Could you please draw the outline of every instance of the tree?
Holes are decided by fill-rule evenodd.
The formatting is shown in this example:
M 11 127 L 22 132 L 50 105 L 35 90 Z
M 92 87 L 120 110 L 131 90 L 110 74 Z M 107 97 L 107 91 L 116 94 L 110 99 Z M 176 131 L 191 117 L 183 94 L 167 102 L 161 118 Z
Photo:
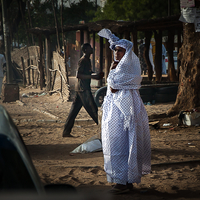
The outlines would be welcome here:
M 168 111 L 167 115 L 174 115 L 178 113 L 183 110 L 189 110 L 191 109 L 200 107 L 200 89 L 199 91 L 200 85 L 200 56 L 199 58 L 200 50 L 199 42 L 200 40 L 200 33 L 194 31 L 194 24 L 190 23 L 184 23 L 183 26 L 183 42 L 182 46 L 178 55 L 178 59 L 181 61 L 180 72 L 179 83 L 179 87 L 177 96 L 176 101 L 172 108 Z
M 135 0 L 107 0 L 107 1 L 103 10 L 99 9 L 97 13 L 95 15 L 97 16 L 93 19 L 96 20 L 102 20 L 106 19 L 115 20 L 135 21 L 144 19 L 148 19 L 159 18 L 164 17 L 168 15 L 168 10 L 165 8 L 168 8 L 168 2 L 167 0 L 163 1 L 147 0 L 139 0 L 141 1 Z M 171 4 L 171 13 L 174 14 L 178 14 L 180 13 L 179 6 L 180 8 L 179 0 L 174 0 Z
M 199 58 L 200 50 L 199 42 L 200 40 L 200 33 L 194 31 L 194 24 L 184 23 L 183 26 L 183 42 L 182 46 L 179 51 L 178 58 L 181 63 L 180 68 L 179 83 L 179 87 L 177 96 L 175 104 L 173 106 L 167 113 L 169 116 L 177 114 L 182 110 L 189 110 L 195 108 L 200 108 L 200 71 L 200 56 Z M 140 1 L 134 0 L 124 0 L 118 1 L 108 0 L 102 12 L 99 10 L 96 14 L 96 20 L 106 19 L 119 20 L 136 20 L 161 17 L 167 16 L 167 1 L 163 1 L 141 0 Z M 180 1 L 172 1 L 172 14 L 179 14 Z M 122 7 L 122 11 L 120 13 L 117 9 Z M 196 0 L 196 7 L 200 7 L 200 6 Z
M 82 20 L 86 23 L 92 21 L 95 16 L 96 10 L 96 3 L 88 1 L 89 0 L 81 0 L 77 3 L 74 3 L 76 2 L 70 4 L 70 7 L 64 7 L 63 10 L 63 23 L 64 25 L 68 25 L 71 24 L 71 25 L 75 24 L 79 24 L 79 21 Z M 67 37 L 69 42 L 74 43 L 76 38 L 75 37 L 75 32 L 68 32 L 70 33 L 66 33 L 66 37 Z
M 54 3 L 54 0 L 51 0 L 52 4 L 53 11 L 54 15 L 55 25 L 56 30 L 57 44 L 57 51 L 60 52 L 60 45 L 59 34 L 59 30 L 57 29 L 59 29 L 58 25 L 57 14 L 56 16 L 56 11 Z
M 55 27 L 55 23 L 57 24 L 58 29 L 63 21 L 63 25 L 69 25 L 78 24 L 80 20 L 84 20 L 85 22 L 86 23 L 90 21 L 94 18 L 96 10 L 96 4 L 87 0 L 81 0 L 77 3 L 73 2 L 73 3 L 68 0 L 70 7 L 65 7 L 59 4 L 58 5 L 59 0 L 54 0 L 54 7 L 52 7 L 52 1 L 50 0 L 33 0 L 29 8 L 30 12 L 29 13 L 27 9 L 25 14 L 27 22 L 28 23 L 28 18 L 29 20 L 30 22 L 30 17 L 32 22 L 32 27 L 47 27 L 45 28 Z M 26 41 L 26 37 L 22 26 L 20 23 L 19 28 L 19 38 L 25 43 Z M 65 36 L 69 40 L 67 41 L 74 42 L 75 40 L 75 34 L 74 32 L 72 33 L 66 33 Z M 52 43 L 56 44 L 58 40 L 55 35 L 51 37 Z M 60 33 L 59 35 L 59 39 L 61 42 L 61 38 L 62 36 Z M 55 17 L 57 18 L 56 23 L 55 21 Z M 28 13 L 29 14 L 29 19 L 28 17 Z M 61 13 L 63 14 L 58 14 Z
M 63 19 L 63 25 L 72 24 L 78 24 L 80 20 L 84 20 L 86 23 L 90 21 L 94 18 L 96 10 L 96 2 L 91 2 L 87 0 L 81 0 L 77 3 L 73 3 L 68 0 L 70 7 L 63 7 L 59 5 L 59 0 L 54 0 L 54 6 L 55 10 L 53 10 L 52 4 L 52 0 L 17 0 L 19 1 L 11 0 L 7 0 L 7 7 L 9 15 L 8 14 L 9 19 L 8 20 L 10 29 L 11 37 L 11 41 L 16 40 L 20 43 L 27 45 L 29 36 L 27 32 L 28 28 L 40 27 L 41 28 L 55 27 L 55 15 L 57 18 L 57 25 L 60 29 L 61 20 Z M 71 38 L 71 42 L 75 41 L 74 31 L 73 34 L 68 33 L 64 35 Z M 54 35 L 51 38 L 52 43 L 56 45 L 58 39 Z M 30 41 L 30 45 L 34 44 L 38 40 L 34 40 L 35 35 Z M 57 13 L 61 13 L 61 9 L 63 14 L 62 16 Z M 58 36 L 61 37 L 61 34 Z
M 65 8 L 65 23 L 68 24 L 78 24 L 80 20 L 84 20 L 85 22 L 86 23 L 90 21 L 95 17 L 96 9 L 96 4 L 87 0 L 81 0 L 77 3 L 73 3 L 69 4 L 72 6 Z
M 32 20 L 30 12 L 30 0 L 27 0 L 28 16 L 29 22 L 29 28 L 32 28 Z M 35 44 L 33 34 L 31 34 L 32 42 L 33 46 Z
M 168 16 L 168 1 L 143 0 L 137 1 L 139 0 L 108 0 L 103 9 L 98 11 L 94 20 L 102 20 L 107 19 L 114 20 L 137 21 L 144 19 L 149 19 L 160 18 Z M 173 51 L 174 45 L 171 44 L 174 43 L 174 36 L 172 33 L 173 30 L 164 31 L 160 32 L 154 31 L 152 36 L 151 30 L 144 32 L 137 32 L 138 38 L 143 38 L 150 34 L 150 36 L 155 38 L 156 41 L 159 41 L 160 45 L 162 42 L 162 36 L 170 36 L 171 38 L 167 43 L 167 51 L 169 48 L 169 61 L 170 61 L 168 66 L 169 70 L 169 76 L 170 81 L 177 81 L 176 72 L 174 66 L 173 55 Z M 161 54 L 157 55 L 156 54 L 155 58 L 156 81 L 160 81 L 162 77 L 161 61 Z M 151 82 L 153 74 L 152 66 L 148 58 L 148 54 L 147 49 L 145 55 L 145 60 L 148 67 L 148 78 Z M 179 14 L 180 12 L 179 8 L 180 6 L 179 0 L 174 0 L 176 1 L 171 2 L 171 14 Z M 156 44 L 156 49 L 160 49 L 162 52 L 161 46 Z
M 25 9 L 26 3 L 21 0 L 15 1 L 11 0 L 7 0 L 6 2 L 7 8 L 6 8 L 8 15 L 7 20 L 9 24 L 8 27 L 9 27 L 10 37 L 10 42 L 11 44 L 13 37 L 14 39 L 14 33 L 16 33 L 19 25 L 22 20 L 22 14 L 26 13 L 25 12 Z M 2 30 L 3 32 L 2 22 L 2 18 L 0 18 L 1 22 L 1 26 L 0 29 L 1 35 L 3 35 Z M 3 51 L 4 47 L 3 48 L 3 44 L 0 44 L 0 50 Z M 21 5 L 21 12 L 20 10 L 20 6 L 18 5 Z M 0 11 L 1 12 L 1 16 L 2 16 L 2 12 Z

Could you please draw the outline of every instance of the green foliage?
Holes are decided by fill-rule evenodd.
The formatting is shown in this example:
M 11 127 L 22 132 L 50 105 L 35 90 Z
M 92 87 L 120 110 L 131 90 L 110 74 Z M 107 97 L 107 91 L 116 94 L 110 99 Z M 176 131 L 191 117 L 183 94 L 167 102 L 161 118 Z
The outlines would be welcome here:
M 95 16 L 96 9 L 96 5 L 94 3 L 87 0 L 81 0 L 77 3 L 71 3 L 71 7 L 63 7 L 63 24 L 65 25 L 74 24 L 78 24 L 80 20 L 84 20 L 85 22 L 86 23 L 93 19 Z M 55 27 L 55 22 L 53 10 L 52 5 L 52 0 L 32 0 L 30 6 L 30 13 L 33 27 L 38 27 L 42 28 L 51 27 Z M 18 37 L 20 41 L 21 42 L 26 43 L 27 41 L 27 37 L 24 24 L 22 20 L 18 27 Z M 11 23 L 16 16 L 16 13 L 19 12 L 19 6 L 16 2 L 18 1 L 11 1 L 14 2 L 10 7 L 12 11 L 10 15 L 10 21 Z M 61 6 L 57 3 L 59 2 L 60 3 L 62 1 L 54 0 L 54 4 L 58 21 L 58 25 L 60 28 L 61 24 Z M 75 33 L 73 32 L 71 33 L 67 33 L 65 38 L 67 38 L 71 42 L 75 42 Z M 28 29 L 29 27 L 30 29 L 28 15 L 28 10 L 26 7 L 25 14 L 25 18 Z M 14 33 L 14 38 L 17 38 L 17 33 Z M 52 40 L 56 40 L 52 38 L 55 36 L 51 36 Z M 26 2 L 31 0 L 23 0 L 26 1 Z M 36 40 L 37 42 L 37 37 Z
M 107 0 L 107 1 L 103 10 L 98 10 L 95 15 L 94 21 L 107 19 L 114 20 L 139 21 L 137 20 L 148 19 L 159 18 L 168 16 L 168 1 L 166 0 L 136 0 Z M 174 15 L 181 13 L 179 8 L 180 6 L 180 1 L 178 0 L 175 0 L 171 1 L 171 14 Z
M 65 7 L 63 11 L 63 17 L 64 25 L 75 24 L 79 24 L 79 21 L 83 21 L 86 23 L 93 19 L 95 15 L 96 9 L 96 5 L 92 2 L 90 2 L 86 0 L 81 0 L 80 2 L 76 3 L 71 3 L 71 6 L 69 7 Z M 75 32 L 73 31 L 74 32 L 69 32 L 65 34 L 65 35 L 69 42 L 75 43 Z M 60 17 L 59 20 L 60 22 Z
M 64 18 L 66 23 L 69 24 L 78 24 L 80 20 L 84 20 L 86 23 L 88 22 L 95 16 L 96 8 L 95 4 L 86 0 L 82 0 L 78 3 L 72 3 L 70 8 L 65 8 L 65 18 Z
M 66 25 L 73 24 L 78 24 L 80 20 L 84 20 L 86 22 L 101 20 L 105 19 L 116 20 L 136 21 L 144 19 L 148 19 L 166 17 L 168 14 L 168 0 L 117 0 L 107 0 L 107 1 L 103 10 L 99 7 L 95 5 L 95 1 L 81 0 L 77 3 L 71 3 L 70 7 L 63 7 L 63 24 Z M 33 27 L 55 27 L 55 22 L 52 5 L 52 0 L 22 0 L 25 2 L 30 1 L 30 13 Z M 19 38 L 19 42 L 27 43 L 27 37 L 24 24 L 22 19 L 20 23 L 17 27 L 18 33 L 13 31 L 14 39 Z M 18 1 L 12 0 L 9 9 L 9 20 L 11 24 L 19 12 L 19 6 Z M 180 1 L 178 0 L 171 0 L 171 14 L 173 15 L 179 13 Z M 59 0 L 54 0 L 55 4 L 56 13 L 58 21 L 59 28 L 61 24 L 61 6 L 58 4 Z M 65 34 L 65 39 L 71 42 L 75 42 L 75 32 L 70 32 Z M 25 19 L 27 27 L 30 28 L 30 25 L 28 15 L 28 10 L 26 6 L 25 15 Z M 51 35 L 52 42 L 56 40 Z M 34 37 L 37 42 L 37 39 L 35 35 Z
M 33 24 L 33 27 L 53 27 L 55 26 L 55 22 L 53 12 L 51 1 L 45 1 L 42 3 L 41 4 L 41 0 L 34 0 L 32 5 L 31 8 L 31 16 Z M 27 15 L 27 12 L 26 13 Z
M 107 0 L 107 1 L 103 9 L 103 11 L 102 13 L 102 9 L 98 9 L 98 10 L 95 15 L 97 16 L 93 19 L 94 21 L 99 20 L 107 20 L 105 19 L 114 20 L 127 20 L 125 14 L 125 8 L 123 6 L 123 0 Z

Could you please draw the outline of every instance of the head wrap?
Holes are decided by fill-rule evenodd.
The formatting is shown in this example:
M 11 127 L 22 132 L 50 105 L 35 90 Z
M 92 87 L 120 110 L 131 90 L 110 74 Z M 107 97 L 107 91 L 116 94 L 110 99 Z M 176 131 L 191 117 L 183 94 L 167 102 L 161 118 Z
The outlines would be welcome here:
M 111 70 L 108 77 L 107 81 L 110 86 L 114 89 L 139 89 L 142 78 L 141 77 L 141 70 L 139 60 L 138 58 L 132 50 L 133 44 L 131 41 L 124 39 L 120 39 L 116 36 L 108 29 L 102 29 L 98 34 L 98 35 L 107 39 L 110 44 L 110 49 L 114 51 L 116 46 L 122 47 L 122 48 L 126 49 L 125 55 L 122 58 L 115 69 Z M 114 59 L 115 61 L 115 56 Z
M 98 34 L 98 35 L 107 39 L 110 44 L 110 49 L 114 51 L 116 46 L 122 47 L 122 48 L 126 49 L 126 51 L 124 55 L 119 62 L 116 68 L 111 70 L 109 73 L 107 80 L 108 85 L 107 94 L 104 100 L 103 107 L 105 102 L 106 105 L 107 100 L 111 94 L 113 97 L 113 101 L 115 105 L 116 105 L 123 115 L 124 117 L 124 129 L 131 127 L 130 124 L 132 119 L 134 115 L 134 105 L 132 93 L 130 90 L 135 89 L 139 89 L 141 85 L 140 84 L 142 79 L 141 76 L 141 71 L 139 59 L 132 50 L 133 44 L 131 41 L 124 39 L 120 39 L 113 34 L 111 32 L 109 29 L 102 29 Z M 114 89 L 120 90 L 116 93 L 111 93 L 110 90 L 110 86 Z

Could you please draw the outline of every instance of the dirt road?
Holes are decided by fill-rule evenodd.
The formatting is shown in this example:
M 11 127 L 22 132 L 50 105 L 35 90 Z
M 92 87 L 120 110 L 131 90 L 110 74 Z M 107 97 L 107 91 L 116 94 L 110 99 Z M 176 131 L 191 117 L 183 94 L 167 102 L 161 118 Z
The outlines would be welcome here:
M 76 137 L 72 138 L 63 138 L 62 135 L 63 126 L 70 109 L 72 102 L 63 102 L 58 93 L 51 96 L 38 89 L 34 89 L 20 88 L 20 101 L 9 103 L 4 103 L 0 102 L 8 111 L 16 124 L 29 151 L 35 166 L 41 179 L 44 184 L 55 183 L 66 183 L 74 185 L 80 193 L 95 192 L 95 194 L 105 192 L 110 189 L 110 185 L 106 180 L 106 176 L 103 167 L 103 157 L 102 152 L 98 152 L 83 154 L 70 154 L 71 151 L 94 135 L 100 136 L 100 125 L 95 125 L 83 108 L 78 116 L 72 134 Z M 153 119 L 159 121 L 159 128 L 156 129 L 150 125 L 151 133 L 152 161 L 152 173 L 143 177 L 141 183 L 134 186 L 134 190 L 126 194 L 113 197 L 114 199 L 125 200 L 134 199 L 139 200 L 150 199 L 148 200 L 167 199 L 200 199 L 200 153 L 200 126 L 190 127 L 185 126 L 177 127 L 178 120 L 177 116 L 170 118 Z M 147 105 L 146 108 L 149 116 L 166 112 L 174 103 L 167 104 Z M 99 118 L 101 118 L 101 110 L 99 107 Z M 171 124 L 168 126 L 163 126 L 163 124 Z

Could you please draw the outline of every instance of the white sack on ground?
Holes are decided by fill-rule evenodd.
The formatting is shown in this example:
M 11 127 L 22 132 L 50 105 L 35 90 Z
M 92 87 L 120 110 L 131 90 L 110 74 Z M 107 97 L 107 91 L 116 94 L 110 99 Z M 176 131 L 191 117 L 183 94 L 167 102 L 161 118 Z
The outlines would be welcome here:
M 100 139 L 95 136 L 92 137 L 88 140 L 87 141 L 80 145 L 71 152 L 69 153 L 89 153 L 93 152 L 102 151 L 102 144 Z

